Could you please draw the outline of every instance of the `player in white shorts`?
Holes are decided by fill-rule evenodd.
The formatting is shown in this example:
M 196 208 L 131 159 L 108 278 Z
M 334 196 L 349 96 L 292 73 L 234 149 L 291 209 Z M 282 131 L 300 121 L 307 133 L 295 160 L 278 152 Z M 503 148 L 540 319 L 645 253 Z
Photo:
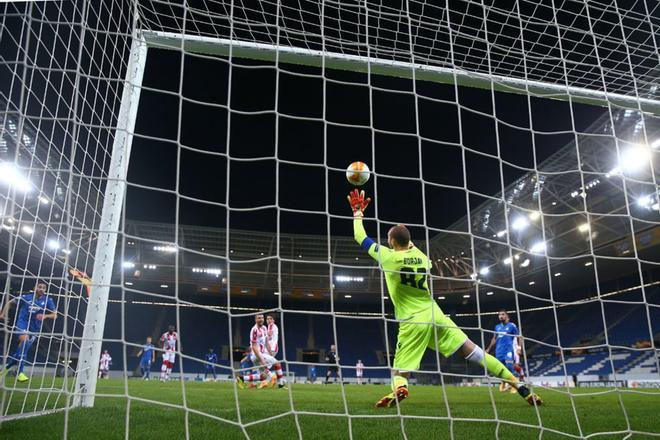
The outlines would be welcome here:
M 363 377 L 364 365 L 361 360 L 358 359 L 356 366 L 356 372 L 357 384 L 362 384 Z
M 250 360 L 256 366 L 265 368 L 266 372 L 259 374 L 253 374 L 246 372 L 242 376 L 238 375 L 236 378 L 239 387 L 244 388 L 246 384 L 250 385 L 254 382 L 262 380 L 258 388 L 266 386 L 274 386 L 276 382 L 280 389 L 285 386 L 281 365 L 274 357 L 271 353 L 268 341 L 268 330 L 264 323 L 264 314 L 259 314 L 255 316 L 255 323 L 250 332 L 250 341 L 251 347 Z M 271 367 L 275 372 L 275 377 L 268 377 Z
M 267 315 L 266 319 L 267 327 L 268 342 L 270 349 L 270 354 L 274 357 L 278 355 L 279 349 L 278 341 L 279 337 L 279 330 L 277 326 L 273 315 Z
M 160 338 L 161 346 L 163 350 L 162 359 L 161 374 L 160 379 L 164 381 L 169 379 L 175 360 L 176 346 L 178 339 L 178 335 L 173 325 L 168 325 L 168 331 L 163 334 Z
M 99 368 L 99 372 L 98 377 L 108 379 L 109 377 L 109 366 L 112 365 L 112 359 L 108 351 L 109 350 L 104 350 L 100 359 Z

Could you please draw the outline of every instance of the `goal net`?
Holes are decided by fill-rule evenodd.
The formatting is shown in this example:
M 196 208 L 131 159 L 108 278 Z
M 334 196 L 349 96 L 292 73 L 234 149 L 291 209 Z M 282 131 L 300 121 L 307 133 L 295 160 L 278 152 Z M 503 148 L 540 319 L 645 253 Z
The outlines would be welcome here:
M 659 5 L 655 2 L 543 1 L 356 1 L 115 1 L 3 3 L 0 32 L 0 279 L 2 283 L 2 430 L 19 433 L 35 427 L 65 438 L 80 432 L 146 437 L 155 423 L 175 438 L 203 437 L 222 429 L 228 438 L 254 438 L 268 431 L 283 438 L 370 438 L 387 432 L 400 439 L 440 433 L 448 438 L 629 436 L 660 433 L 649 410 L 659 404 L 660 370 L 660 187 Z M 383 268 L 354 241 L 345 167 L 356 160 L 371 168 L 371 180 L 362 188 L 373 200 L 364 222 L 368 235 L 385 247 L 390 226 L 407 224 L 414 244 L 432 260 L 432 269 L 421 278 L 434 302 L 476 343 L 506 363 L 519 352 L 516 374 L 547 402 L 538 408 L 498 390 L 499 381 L 458 353 L 447 358 L 429 349 L 410 377 L 410 398 L 386 410 L 372 407 L 389 390 L 399 325 Z M 255 318 L 269 314 L 279 329 L 273 351 L 283 370 L 282 389 L 268 382 L 269 373 L 250 362 Z M 508 320 L 516 324 L 520 338 L 502 336 L 495 328 Z M 519 350 L 505 348 L 511 339 L 519 341 Z

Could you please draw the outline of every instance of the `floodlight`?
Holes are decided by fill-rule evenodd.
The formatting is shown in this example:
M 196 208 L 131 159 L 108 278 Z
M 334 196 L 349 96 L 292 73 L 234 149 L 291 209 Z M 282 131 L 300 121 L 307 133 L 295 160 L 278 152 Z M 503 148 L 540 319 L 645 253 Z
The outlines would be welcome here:
M 523 217 L 517 217 L 510 226 L 515 230 L 521 230 L 525 228 L 529 225 L 529 223 L 527 219 Z
M 12 187 L 16 190 L 20 192 L 26 193 L 30 191 L 32 186 L 29 180 L 21 174 L 19 170 L 11 163 L 6 162 L 2 162 L 0 165 L 0 182 Z
M 530 249 L 530 252 L 533 253 L 542 253 L 546 248 L 546 243 L 542 241 L 540 242 L 534 243 Z
M 650 151 L 648 148 L 641 146 L 636 146 L 627 149 L 623 152 L 620 155 L 619 167 L 629 173 L 634 173 L 650 163 Z

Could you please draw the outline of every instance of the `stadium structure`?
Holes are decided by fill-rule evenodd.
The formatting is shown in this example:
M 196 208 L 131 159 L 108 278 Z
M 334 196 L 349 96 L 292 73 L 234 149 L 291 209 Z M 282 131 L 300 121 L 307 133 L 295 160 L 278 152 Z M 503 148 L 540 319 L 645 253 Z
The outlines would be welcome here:
M 572 142 L 538 166 L 540 179 L 528 173 L 507 185 L 504 194 L 495 194 L 463 218 L 444 229 L 430 230 L 429 253 L 434 262 L 432 292 L 443 310 L 488 343 L 498 307 L 519 311 L 530 375 L 544 382 L 576 376 L 581 380 L 649 379 L 658 375 L 657 343 L 660 332 L 660 314 L 654 305 L 660 298 L 660 281 L 657 263 L 660 229 L 652 220 L 658 216 L 658 197 L 644 183 L 622 185 L 622 167 L 637 167 L 635 160 L 618 160 L 611 138 L 599 135 L 609 130 L 609 117 L 602 117 L 578 138 L 583 175 L 561 171 L 576 168 L 578 150 Z M 209 327 L 220 344 L 222 364 L 229 366 L 231 354 L 236 362 L 246 347 L 245 335 L 251 323 L 251 311 L 276 308 L 278 296 L 292 313 L 282 317 L 292 373 L 305 377 L 308 362 L 320 362 L 332 339 L 332 324 L 326 317 L 333 301 L 341 335 L 353 333 L 352 320 L 341 320 L 342 314 L 367 317 L 388 316 L 394 321 L 380 268 L 359 248 L 352 237 L 331 237 L 242 230 L 180 225 L 175 246 L 175 225 L 125 220 L 124 261 L 114 261 L 113 285 L 124 284 L 124 290 L 112 289 L 109 321 L 120 319 L 122 305 L 131 304 L 142 325 L 127 327 L 127 337 L 136 352 L 142 337 L 156 334 L 174 318 L 174 292 L 191 306 L 206 308 L 208 325 L 198 326 L 198 315 L 189 317 L 195 324 L 183 330 L 185 345 L 198 355 L 204 352 Z M 3 222 L 2 246 L 14 249 L 13 259 L 32 273 L 43 273 L 44 257 L 33 249 L 41 244 L 52 251 L 47 262 L 52 273 L 64 273 L 63 256 L 76 255 L 78 269 L 91 271 L 88 249 L 96 237 L 86 228 L 71 228 L 70 248 L 61 248 L 52 219 L 63 219 L 65 175 L 48 171 L 69 165 L 53 163 L 52 146 L 26 123 L 22 142 L 18 142 L 16 113 L 6 112 L 0 154 L 9 159 L 17 151 L 24 166 L 42 166 L 43 192 L 29 195 Z M 342 344 L 342 355 L 348 362 L 361 358 L 384 368 L 369 370 L 366 375 L 381 379 L 388 377 L 386 339 L 394 342 L 396 325 L 372 321 L 370 340 L 381 341 L 365 351 L 363 344 Z M 620 110 L 615 117 L 616 129 L 633 149 L 640 140 L 640 123 L 629 110 Z M 52 278 L 68 307 L 86 307 L 78 295 L 73 301 L 65 292 L 82 288 L 71 280 Z M 229 344 L 228 321 L 221 312 L 229 307 L 250 315 L 233 326 L 233 344 Z M 49 348 L 37 362 L 52 366 L 64 360 L 65 343 L 61 338 L 59 351 Z M 98 221 L 96 209 L 82 204 L 79 216 Z M 200 367 L 192 354 L 183 371 L 198 375 Z M 80 336 L 81 323 L 75 319 L 68 324 L 72 335 Z M 32 287 L 14 277 L 11 288 L 17 291 Z M 466 373 L 465 365 L 446 364 L 448 372 Z M 660 139 L 660 127 L 645 127 L 652 139 Z M 67 349 L 73 358 L 80 345 L 74 341 Z M 92 180 L 79 179 L 73 184 L 95 186 Z M 135 357 L 128 358 L 132 370 L 137 371 Z M 120 327 L 106 329 L 120 338 Z M 583 199 L 587 199 L 589 216 L 582 209 Z M 632 210 L 636 219 L 631 222 L 626 210 Z M 604 319 L 582 319 L 603 314 Z M 640 262 L 628 258 L 636 252 Z M 478 295 L 480 310 L 475 308 Z
M 660 382 L 660 107 L 657 5 L 652 2 L 552 1 L 420 1 L 122 0 L 87 2 L 5 2 L 0 23 L 0 276 L 3 312 L 43 281 L 56 306 L 57 318 L 32 331 L 19 327 L 16 310 L 1 318 L 0 435 L 103 437 L 105 423 L 129 437 L 148 437 L 154 424 L 174 438 L 206 437 L 221 431 L 229 438 L 261 437 L 266 428 L 287 438 L 316 438 L 321 431 L 347 438 L 456 436 L 525 438 L 659 435 L 654 410 Z M 489 346 L 502 307 L 520 327 L 527 385 L 518 396 L 494 393 L 493 364 L 500 378 L 510 377 L 499 363 L 472 354 L 445 359 L 429 350 L 411 379 L 416 398 L 378 413 L 373 404 L 390 385 L 398 324 L 381 269 L 348 234 L 352 217 L 346 202 L 345 166 L 355 160 L 369 162 L 373 176 L 365 187 L 375 199 L 365 219 L 367 231 L 383 245 L 393 217 L 386 205 L 418 219 L 409 223 L 415 245 L 429 255 L 433 266 L 427 281 L 431 297 L 478 346 Z M 280 358 L 287 374 L 283 389 L 241 389 L 241 364 L 256 314 L 273 313 L 280 328 Z M 178 333 L 173 380 L 141 381 L 138 355 L 149 335 L 156 340 L 172 324 Z M 315 386 L 333 366 L 326 354 L 335 344 L 341 379 L 336 387 Z M 209 347 L 217 351 L 220 383 L 202 381 Z M 113 353 L 109 381 L 98 376 L 101 350 Z M 353 386 L 358 358 L 364 362 L 367 386 Z M 313 218 L 324 222 L 318 234 L 298 227 Z M 166 207 L 147 220 L 137 205 Z M 257 227 L 266 210 L 277 225 Z M 445 173 L 459 179 L 449 183 L 437 177 Z M 404 212 L 414 203 L 421 205 L 418 213 Z M 551 111 L 565 112 L 557 122 Z

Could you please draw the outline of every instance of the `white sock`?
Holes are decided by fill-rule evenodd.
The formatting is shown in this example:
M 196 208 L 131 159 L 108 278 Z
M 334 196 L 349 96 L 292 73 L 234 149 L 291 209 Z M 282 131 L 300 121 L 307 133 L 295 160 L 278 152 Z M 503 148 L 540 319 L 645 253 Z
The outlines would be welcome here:
M 484 351 L 479 346 L 475 346 L 474 350 L 467 356 L 464 358 L 467 360 L 474 363 L 481 365 L 482 362 L 485 356 Z

